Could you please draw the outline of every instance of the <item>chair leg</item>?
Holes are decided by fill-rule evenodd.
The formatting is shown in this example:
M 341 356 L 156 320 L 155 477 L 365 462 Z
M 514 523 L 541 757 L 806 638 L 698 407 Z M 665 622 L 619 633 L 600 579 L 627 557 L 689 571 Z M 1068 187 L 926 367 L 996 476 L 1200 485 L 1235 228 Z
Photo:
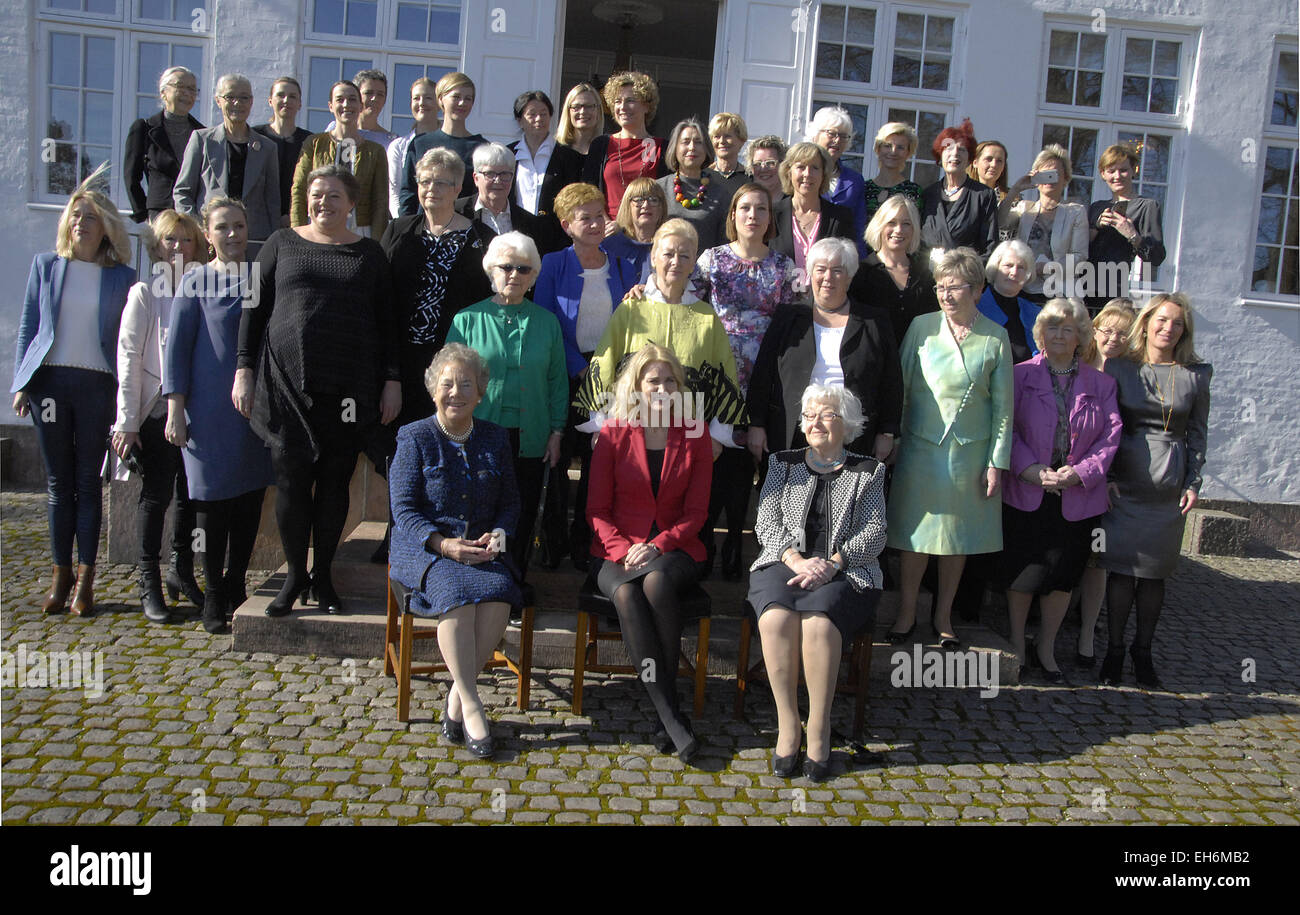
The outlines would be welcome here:
M 390 577 L 387 585 L 386 606 L 386 618 L 384 664 L 384 676 L 394 676 L 395 669 L 390 651 L 397 646 L 400 626 L 398 619 L 399 615 L 397 602 L 392 589 Z
M 738 646 L 736 692 L 733 710 L 733 717 L 737 720 L 744 720 L 744 707 L 749 671 L 749 656 L 752 634 L 751 624 L 748 616 L 743 614 Z
M 583 683 L 587 646 L 588 624 L 588 614 L 579 610 L 577 617 L 577 621 L 575 637 L 575 647 L 573 697 L 572 708 L 576 716 L 582 716 Z
M 411 694 L 411 674 L 413 643 L 413 618 L 411 614 L 407 613 L 402 615 L 398 669 L 398 720 L 404 722 L 408 722 Z
M 529 706 L 531 679 L 531 667 L 534 615 L 534 609 L 531 605 L 523 608 L 520 636 L 520 656 L 518 678 L 517 705 L 520 711 L 525 711 Z
M 858 640 L 856 648 L 859 654 L 857 661 L 857 677 L 854 720 L 853 739 L 860 740 L 864 732 L 865 713 L 868 689 L 870 668 L 872 659 L 872 640 L 869 634 Z
M 708 617 L 700 618 L 696 657 L 694 668 L 694 717 L 698 719 L 703 715 L 705 690 L 707 679 L 707 671 L 710 629 L 710 621 Z

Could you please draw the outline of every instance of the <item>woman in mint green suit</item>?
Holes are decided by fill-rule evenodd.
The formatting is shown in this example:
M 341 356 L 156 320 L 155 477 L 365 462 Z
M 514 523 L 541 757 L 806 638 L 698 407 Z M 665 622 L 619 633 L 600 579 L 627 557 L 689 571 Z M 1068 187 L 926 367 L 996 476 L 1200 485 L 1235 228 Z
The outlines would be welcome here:
M 921 581 L 931 555 L 939 557 L 938 591 L 933 606 L 932 629 L 943 649 L 961 647 L 951 627 L 951 606 L 967 555 L 999 551 L 1002 547 L 999 471 L 1009 469 L 1013 404 L 1013 360 L 1006 331 L 979 313 L 977 305 L 984 287 L 984 264 L 970 248 L 957 248 L 942 254 L 933 271 L 941 311 L 914 318 L 900 349 L 904 386 L 903 424 L 888 506 L 888 545 L 900 551 L 900 612 L 889 635 L 892 644 L 908 640 L 915 627 L 916 603 Z

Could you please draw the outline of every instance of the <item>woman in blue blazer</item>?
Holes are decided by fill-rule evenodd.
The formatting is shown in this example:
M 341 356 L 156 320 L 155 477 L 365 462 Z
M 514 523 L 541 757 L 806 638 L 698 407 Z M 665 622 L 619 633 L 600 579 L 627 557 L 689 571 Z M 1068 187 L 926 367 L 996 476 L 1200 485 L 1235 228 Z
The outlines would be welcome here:
M 102 516 L 100 475 L 115 414 L 117 338 L 128 292 L 135 279 L 128 236 L 116 207 L 106 195 L 89 187 L 99 178 L 98 170 L 71 196 L 58 223 L 55 252 L 38 254 L 31 267 L 18 334 L 13 382 L 13 408 L 20 418 L 31 413 L 48 477 L 48 513 L 53 561 L 53 584 L 41 607 L 46 614 L 64 611 L 75 581 L 78 589 L 71 608 L 74 614 L 88 616 L 94 613 L 93 583 Z M 78 577 L 72 574 L 72 548 L 75 536 L 79 561 Z
M 561 327 L 572 403 L 589 361 L 612 312 L 621 303 L 628 290 L 640 281 L 640 271 L 633 263 L 602 250 L 606 221 L 603 192 L 593 184 L 576 183 L 565 186 L 555 197 L 553 209 L 565 234 L 574 242 L 569 248 L 545 255 L 532 300 L 556 316 Z M 548 495 L 543 527 L 547 546 L 543 559 L 554 569 L 561 560 L 560 544 L 565 542 L 570 555 L 579 567 L 587 566 L 591 534 L 585 518 L 587 486 L 591 456 L 591 438 L 573 428 L 588 417 L 570 417 L 562 444 L 561 459 L 551 480 L 555 497 Z M 575 455 L 581 462 L 581 477 L 576 491 L 573 518 L 567 538 L 564 532 L 569 500 L 568 466 Z

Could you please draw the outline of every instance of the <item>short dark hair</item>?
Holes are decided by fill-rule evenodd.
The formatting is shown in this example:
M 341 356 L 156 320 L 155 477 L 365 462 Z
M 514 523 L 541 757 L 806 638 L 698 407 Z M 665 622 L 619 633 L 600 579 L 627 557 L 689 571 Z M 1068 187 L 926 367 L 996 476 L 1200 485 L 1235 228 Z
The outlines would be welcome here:
M 372 80 L 382 82 L 387 90 L 388 82 L 386 75 L 383 71 L 376 69 L 363 69 L 356 74 L 353 81 L 358 87 L 365 80 Z
M 549 115 L 554 116 L 554 107 L 552 101 L 543 90 L 531 90 L 520 94 L 516 99 L 513 107 L 514 117 L 516 121 L 520 119 L 529 103 L 535 101 L 541 102 L 546 108 Z
M 361 198 L 361 186 L 354 174 L 347 168 L 334 163 L 330 163 L 314 169 L 308 176 L 306 184 L 308 188 L 316 180 L 322 178 L 332 178 L 338 180 L 344 187 L 350 202 L 354 204 Z

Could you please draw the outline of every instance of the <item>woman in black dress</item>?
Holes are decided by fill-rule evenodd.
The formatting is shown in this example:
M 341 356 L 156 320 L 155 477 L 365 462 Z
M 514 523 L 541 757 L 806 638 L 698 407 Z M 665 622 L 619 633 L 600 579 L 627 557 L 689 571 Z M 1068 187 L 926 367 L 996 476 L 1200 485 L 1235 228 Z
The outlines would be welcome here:
M 923 243 L 927 248 L 946 250 L 967 246 L 986 258 L 997 241 L 997 195 L 995 190 L 982 184 L 969 176 L 966 170 L 974 155 L 976 143 L 971 122 L 966 118 L 960 127 L 948 127 L 938 134 L 932 146 L 932 153 L 944 176 L 923 191 L 921 209 Z
M 850 300 L 877 307 L 888 313 L 896 341 L 901 341 L 913 319 L 919 315 L 939 311 L 926 251 L 921 248 L 920 218 L 915 205 L 906 195 L 894 194 L 877 206 L 865 233 L 865 239 L 873 253 L 863 260 L 849 288 Z
M 391 424 L 401 409 L 397 338 L 391 312 L 391 277 L 388 261 L 378 243 L 349 230 L 346 225 L 361 189 L 350 172 L 333 164 L 315 170 L 308 178 L 308 225 L 276 231 L 257 259 L 257 297 L 244 311 L 240 326 L 238 364 L 232 398 L 258 434 L 271 448 L 278 492 L 277 520 L 289 569 L 284 586 L 265 612 L 272 616 L 286 615 L 310 583 L 323 610 L 344 612 L 329 573 L 347 516 L 349 483 L 360 452 L 378 423 Z M 308 540 L 314 532 L 314 575 L 307 573 Z
M 1110 298 L 1129 296 L 1129 274 L 1135 258 L 1141 258 L 1145 267 L 1158 268 L 1166 258 L 1159 201 L 1137 195 L 1133 184 L 1140 165 L 1138 153 L 1131 146 L 1116 144 L 1107 148 L 1098 161 L 1098 171 L 1112 193 L 1112 200 L 1092 202 L 1088 207 L 1089 243 L 1089 260 L 1093 264 L 1097 285 L 1087 304 L 1091 313 L 1096 314 Z

